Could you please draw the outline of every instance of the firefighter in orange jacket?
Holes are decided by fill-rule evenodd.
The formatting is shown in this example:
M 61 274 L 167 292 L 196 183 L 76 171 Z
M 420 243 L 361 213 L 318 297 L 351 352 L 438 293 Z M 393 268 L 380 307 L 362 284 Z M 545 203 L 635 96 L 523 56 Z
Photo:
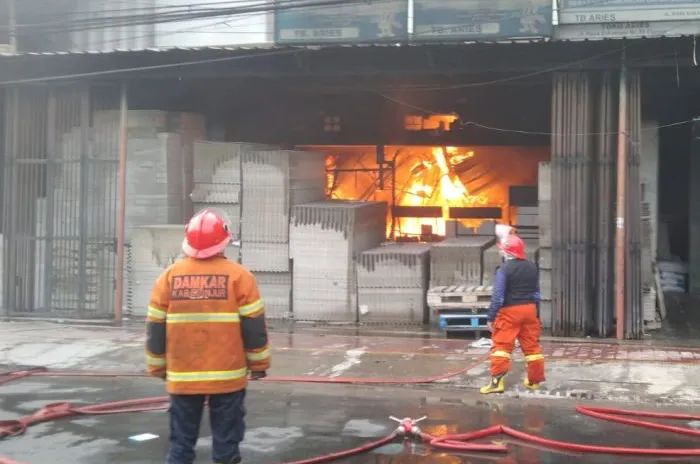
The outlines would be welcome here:
M 216 463 L 229 464 L 242 462 L 239 447 L 244 435 L 244 401 L 249 372 L 253 379 L 265 377 L 270 361 L 264 306 L 254 276 L 241 265 L 227 259 L 222 253 L 232 239 L 229 225 L 223 215 L 213 210 L 203 210 L 192 218 L 186 228 L 186 236 L 182 248 L 185 258 L 172 264 L 157 280 L 148 306 L 146 355 L 149 374 L 167 380 L 167 391 L 171 395 L 169 448 L 166 463 L 171 464 L 190 464 L 194 462 L 195 452 L 204 405 L 208 401 L 213 444 L 213 458 Z
M 482 394 L 501 393 L 505 390 L 504 377 L 511 367 L 511 357 L 517 339 L 524 354 L 527 365 L 527 376 L 524 383 L 527 388 L 535 390 L 540 388 L 540 383 L 545 380 L 544 369 L 544 358 L 540 344 L 541 326 L 538 313 L 540 299 L 538 270 L 536 265 L 526 259 L 524 242 L 511 231 L 499 235 L 497 244 L 504 263 L 497 269 L 494 282 L 491 306 L 487 317 L 493 344 L 490 355 L 492 380 L 479 390 Z

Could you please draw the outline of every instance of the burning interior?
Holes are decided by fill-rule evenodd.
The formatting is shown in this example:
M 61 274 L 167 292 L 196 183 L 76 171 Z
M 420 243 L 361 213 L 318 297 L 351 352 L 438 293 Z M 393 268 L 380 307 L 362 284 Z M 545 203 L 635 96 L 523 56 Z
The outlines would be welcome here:
M 400 241 L 435 241 L 448 234 L 448 221 L 456 220 L 469 228 L 477 228 L 484 220 L 491 219 L 511 223 L 510 187 L 524 185 L 536 186 L 538 163 L 549 158 L 549 147 L 473 146 L 452 147 L 448 146 L 314 146 L 307 148 L 327 152 L 327 193 L 330 198 L 385 201 L 391 206 L 387 219 L 387 236 Z

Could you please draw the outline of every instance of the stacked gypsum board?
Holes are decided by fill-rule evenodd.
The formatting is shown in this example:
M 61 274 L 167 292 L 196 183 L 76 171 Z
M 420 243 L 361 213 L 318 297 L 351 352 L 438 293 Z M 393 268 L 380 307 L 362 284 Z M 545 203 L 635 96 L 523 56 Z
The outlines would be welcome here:
M 182 257 L 181 249 L 184 237 L 184 227 L 180 225 L 154 225 L 133 228 L 127 251 L 127 271 L 124 300 L 129 313 L 134 316 L 145 316 L 150 295 L 156 280 L 167 267 Z M 230 259 L 234 260 L 238 253 L 237 247 L 230 246 L 225 249 L 224 254 Z
M 552 256 L 552 231 L 551 216 L 552 212 L 551 199 L 552 188 L 551 171 L 551 167 L 550 163 L 544 162 L 539 163 L 538 178 L 538 205 L 539 227 L 539 242 L 540 246 L 538 264 L 539 269 L 540 289 L 542 301 L 540 305 L 540 318 L 543 328 L 547 329 L 551 329 L 552 325 L 552 271 L 553 267 Z
M 241 221 L 242 263 L 254 271 L 265 272 L 289 272 L 289 225 L 291 210 L 295 205 L 324 199 L 326 179 L 325 174 L 325 157 L 324 153 L 280 150 L 252 151 L 242 152 L 242 210 Z
M 290 231 L 290 252 L 293 262 L 293 306 L 294 320 L 357 323 L 357 315 L 355 258 L 362 252 L 380 245 L 385 239 L 387 204 L 382 202 L 339 201 L 318 202 L 294 206 Z
M 430 287 L 457 285 L 470 285 L 477 286 L 481 285 L 483 270 L 483 253 L 486 249 L 494 244 L 496 240 L 494 236 L 475 236 L 471 237 L 450 238 L 432 245 L 431 253 L 430 278 Z
M 151 293 L 156 280 L 167 267 L 180 257 L 182 244 L 184 236 L 184 227 L 180 225 L 153 225 L 133 228 L 127 250 L 127 267 L 128 271 L 126 283 L 124 289 L 126 294 L 124 299 L 127 309 L 132 316 L 145 317 Z
M 426 295 L 429 278 L 430 246 L 425 244 L 396 244 L 392 243 L 363 252 L 359 256 L 357 264 L 357 280 L 359 311 L 359 322 L 366 323 L 422 324 L 428 323 L 428 311 L 426 303 Z
M 194 143 L 194 186 L 191 196 L 195 213 L 207 208 L 212 208 L 224 213 L 230 219 L 234 240 L 240 240 L 241 202 L 241 189 L 242 175 L 241 154 L 247 150 L 254 150 L 267 147 L 262 145 L 203 141 L 199 140 Z

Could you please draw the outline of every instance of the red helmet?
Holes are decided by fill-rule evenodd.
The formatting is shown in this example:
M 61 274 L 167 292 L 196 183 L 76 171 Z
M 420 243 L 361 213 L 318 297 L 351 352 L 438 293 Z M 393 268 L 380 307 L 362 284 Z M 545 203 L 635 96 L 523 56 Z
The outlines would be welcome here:
M 521 238 L 515 235 L 508 235 L 504 240 L 500 240 L 496 243 L 502 255 L 506 258 L 524 259 L 526 258 L 525 249 L 525 245 Z
M 188 257 L 200 259 L 206 259 L 222 252 L 232 239 L 232 235 L 228 221 L 222 215 L 211 209 L 204 209 L 191 218 L 186 227 L 185 236 L 182 247 L 183 251 Z

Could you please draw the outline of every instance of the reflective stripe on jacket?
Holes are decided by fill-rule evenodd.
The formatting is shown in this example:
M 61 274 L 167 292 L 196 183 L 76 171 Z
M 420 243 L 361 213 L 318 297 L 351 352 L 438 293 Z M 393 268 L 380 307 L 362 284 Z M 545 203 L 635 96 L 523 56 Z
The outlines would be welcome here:
M 254 276 L 242 266 L 221 256 L 203 260 L 186 258 L 171 265 L 157 280 L 150 299 L 147 318 L 146 361 L 150 375 L 167 378 L 167 391 L 172 394 L 216 394 L 233 392 L 247 388 L 247 371 L 265 371 L 271 366 L 264 307 Z

